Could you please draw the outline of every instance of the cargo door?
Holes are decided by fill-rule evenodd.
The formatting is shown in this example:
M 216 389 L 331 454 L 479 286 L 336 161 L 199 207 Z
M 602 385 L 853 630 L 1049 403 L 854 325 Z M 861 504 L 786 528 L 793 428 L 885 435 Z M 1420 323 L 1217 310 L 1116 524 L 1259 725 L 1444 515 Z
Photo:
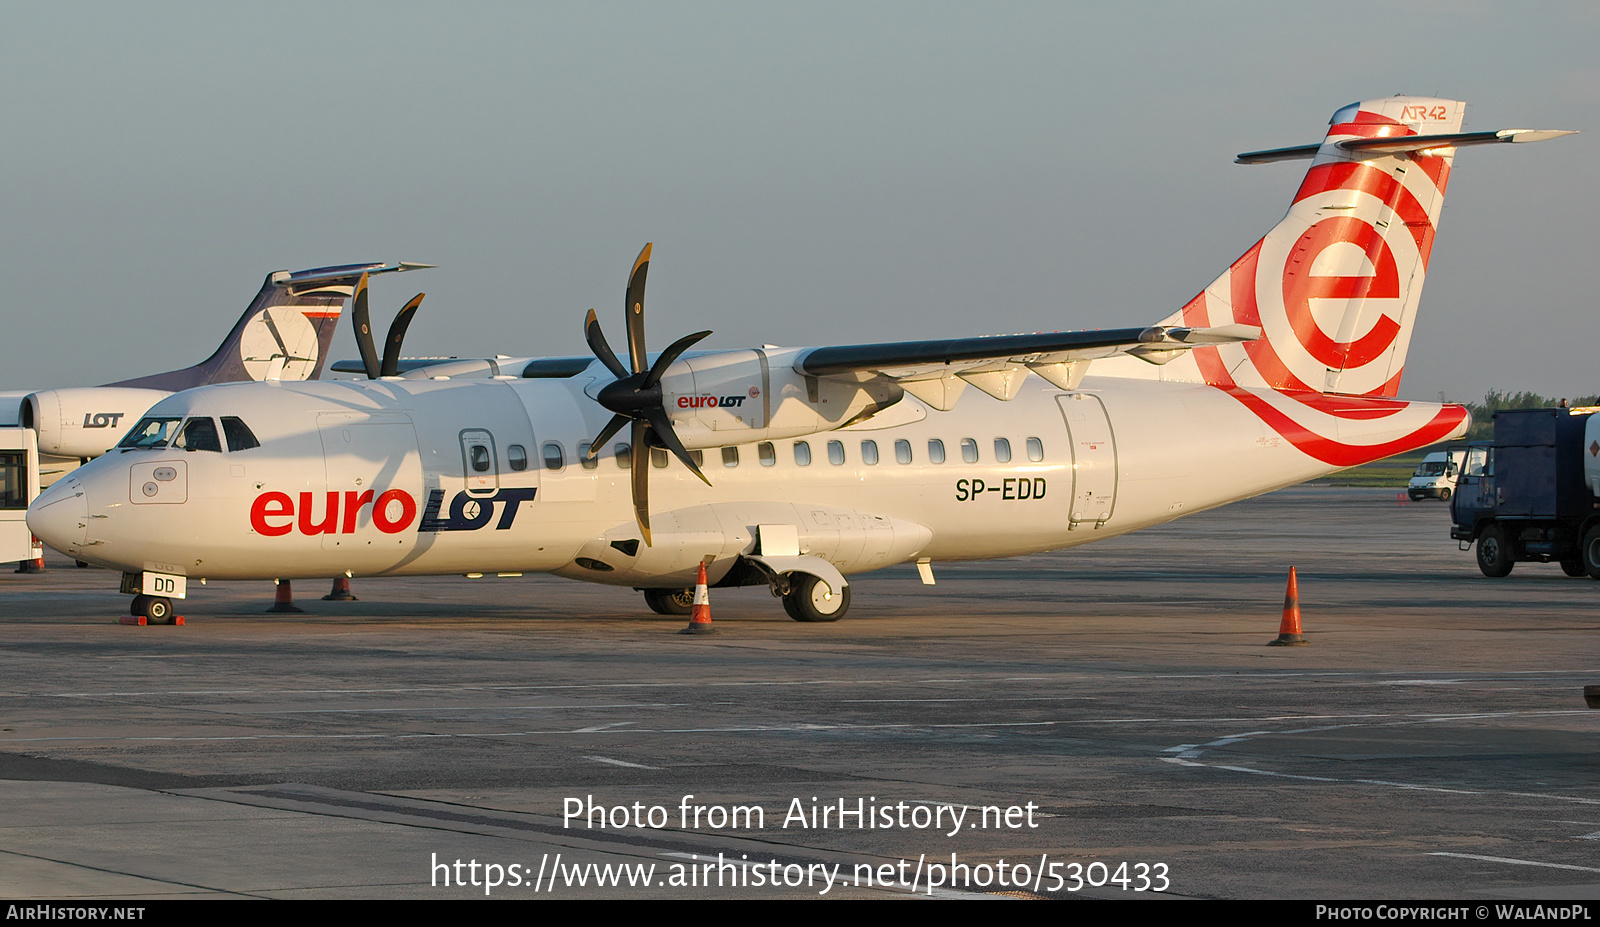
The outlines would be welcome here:
M 1117 481 L 1117 464 L 1113 430 L 1103 403 L 1098 396 L 1087 393 L 1070 393 L 1057 397 L 1068 430 L 1073 488 L 1069 509 L 1069 531 L 1087 524 L 1098 529 L 1112 517 L 1116 499 Z
M 410 417 L 403 413 L 319 413 L 318 425 L 324 453 L 327 493 L 312 495 L 310 512 L 301 516 L 302 522 L 322 535 L 322 547 L 327 550 L 387 551 L 378 570 L 394 565 L 413 548 L 417 535 L 415 526 L 421 513 L 422 470 L 417 438 Z M 363 558 L 367 572 L 375 569 L 372 561 Z

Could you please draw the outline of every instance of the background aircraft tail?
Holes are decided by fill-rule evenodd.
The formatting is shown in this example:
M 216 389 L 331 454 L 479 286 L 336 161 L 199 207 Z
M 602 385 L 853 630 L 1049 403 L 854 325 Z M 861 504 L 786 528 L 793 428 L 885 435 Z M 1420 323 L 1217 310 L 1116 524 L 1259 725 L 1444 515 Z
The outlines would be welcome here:
M 1465 103 L 1441 99 L 1401 96 L 1353 103 L 1337 111 L 1321 144 L 1240 154 L 1241 164 L 1311 157 L 1312 163 L 1285 218 L 1201 293 L 1161 324 L 1199 326 L 1239 323 L 1262 327 L 1263 338 L 1246 344 L 1197 349 L 1181 362 L 1194 365 L 1197 377 L 1212 385 L 1382 397 L 1396 396 L 1457 145 L 1519 140 L 1516 132 L 1459 134 Z
M 425 268 L 433 265 L 400 262 L 393 264 L 371 263 L 326 267 L 296 272 L 279 271 L 268 275 L 261 289 L 216 352 L 200 365 L 123 381 L 106 385 L 173 391 L 217 383 L 248 380 L 306 380 L 320 377 L 343 306 L 363 272 L 372 275 Z

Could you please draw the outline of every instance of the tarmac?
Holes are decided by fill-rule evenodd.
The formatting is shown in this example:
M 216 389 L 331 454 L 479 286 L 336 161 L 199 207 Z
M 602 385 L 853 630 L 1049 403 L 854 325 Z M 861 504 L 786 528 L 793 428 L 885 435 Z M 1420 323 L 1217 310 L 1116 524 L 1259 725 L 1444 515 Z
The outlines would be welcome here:
M 16 899 L 783 898 L 938 897 L 1559 900 L 1600 898 L 1600 713 L 1586 708 L 1582 687 L 1599 682 L 1600 584 L 1534 563 L 1491 581 L 1449 537 L 1446 505 L 1398 500 L 1394 490 L 1302 486 L 1075 550 L 986 563 L 934 563 L 937 586 L 922 586 L 912 565 L 852 578 L 852 612 L 837 624 L 794 623 L 765 589 L 711 590 L 715 636 L 679 636 L 686 619 L 652 615 L 638 593 L 539 576 L 352 580 L 357 602 L 322 602 L 327 583 L 293 588 L 302 615 L 269 614 L 270 583 L 191 584 L 182 627 L 128 627 L 116 575 L 49 556 L 45 575 L 0 574 L 0 896 Z M 1306 647 L 1266 647 L 1277 634 L 1289 567 L 1297 568 Z

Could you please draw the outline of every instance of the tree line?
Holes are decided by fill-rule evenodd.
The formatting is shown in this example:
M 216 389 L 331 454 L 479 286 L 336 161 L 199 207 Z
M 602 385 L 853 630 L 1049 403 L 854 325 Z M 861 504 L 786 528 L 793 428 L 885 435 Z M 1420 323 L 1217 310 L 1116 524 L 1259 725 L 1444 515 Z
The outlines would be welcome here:
M 1472 414 L 1473 422 L 1467 436 L 1467 440 L 1490 440 L 1493 436 L 1493 413 L 1503 409 L 1528 409 L 1557 407 L 1565 399 L 1569 407 L 1600 406 L 1600 395 L 1591 395 L 1578 397 L 1546 397 L 1536 393 L 1524 391 L 1513 392 L 1490 389 L 1481 403 L 1461 402 Z

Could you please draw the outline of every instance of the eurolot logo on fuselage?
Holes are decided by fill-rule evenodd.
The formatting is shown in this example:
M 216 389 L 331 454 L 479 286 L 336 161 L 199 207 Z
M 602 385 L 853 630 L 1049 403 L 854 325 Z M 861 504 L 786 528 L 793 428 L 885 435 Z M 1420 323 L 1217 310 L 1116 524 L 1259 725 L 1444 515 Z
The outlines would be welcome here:
M 487 495 L 475 495 L 467 491 L 456 491 L 447 510 L 444 504 L 446 490 L 432 489 L 418 521 L 419 506 L 415 497 L 403 489 L 390 489 L 377 494 L 375 490 L 316 493 L 300 492 L 297 498 L 278 490 L 257 495 L 250 509 L 250 525 L 257 534 L 275 538 L 295 533 L 308 536 L 357 533 L 362 509 L 370 507 L 369 523 L 383 534 L 400 534 L 415 524 L 418 533 L 479 530 L 495 520 L 494 530 L 510 529 L 523 502 L 532 502 L 538 489 L 530 488 L 503 488 Z M 497 503 L 499 518 L 495 518 Z
M 684 409 L 695 408 L 740 408 L 747 397 L 746 396 L 689 395 L 677 397 L 677 406 Z

